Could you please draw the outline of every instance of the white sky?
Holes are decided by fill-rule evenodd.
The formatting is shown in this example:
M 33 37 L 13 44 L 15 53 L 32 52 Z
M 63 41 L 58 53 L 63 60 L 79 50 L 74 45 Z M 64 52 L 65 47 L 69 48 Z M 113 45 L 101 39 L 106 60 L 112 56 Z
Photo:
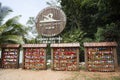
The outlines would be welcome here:
M 51 1 L 56 1 L 54 0 L 0 0 L 0 1 L 2 4 L 2 6 L 8 6 L 9 7 L 14 11 L 8 15 L 5 19 L 6 20 L 13 17 L 18 15 L 22 15 L 22 17 L 21 17 L 19 22 L 25 25 L 27 21 L 29 18 L 30 17 L 36 17 L 39 12 L 46 7 L 50 6 L 46 4 L 46 2 Z

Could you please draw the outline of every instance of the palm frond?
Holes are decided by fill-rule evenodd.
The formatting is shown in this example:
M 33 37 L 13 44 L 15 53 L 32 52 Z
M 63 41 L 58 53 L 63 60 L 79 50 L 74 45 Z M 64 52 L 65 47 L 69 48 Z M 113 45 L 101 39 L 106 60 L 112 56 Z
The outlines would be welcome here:
M 16 16 L 10 19 L 2 25 L 0 27 L 0 33 L 4 35 L 8 34 L 12 34 L 13 36 L 13 34 L 18 35 L 24 36 L 22 35 L 27 34 L 27 28 L 21 24 L 17 22 L 19 21 L 16 20 L 18 20 L 20 16 Z
M 12 42 L 16 43 L 23 44 L 24 42 L 22 37 L 17 35 L 8 35 L 0 37 L 1 42 L 4 43 L 8 43 L 12 41 Z M 0 42 L 0 44 L 1 44 L 1 43 Z
M 4 23 L 8 26 L 11 26 L 11 24 L 17 24 L 19 19 L 21 16 L 21 15 L 17 16 L 16 16 L 12 18 L 11 18 Z
M 5 24 L 1 26 L 0 27 L 0 35 L 4 32 L 7 26 Z

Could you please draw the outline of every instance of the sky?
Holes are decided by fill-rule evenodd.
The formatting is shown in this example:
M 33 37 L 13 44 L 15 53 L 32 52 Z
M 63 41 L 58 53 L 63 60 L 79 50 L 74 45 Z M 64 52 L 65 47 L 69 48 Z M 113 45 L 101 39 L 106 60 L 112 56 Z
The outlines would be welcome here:
M 54 0 L 0 0 L 0 1 L 2 4 L 2 6 L 6 6 L 11 8 L 13 11 L 13 12 L 8 15 L 5 19 L 5 21 L 8 20 L 8 19 L 18 15 L 22 15 L 22 16 L 19 21 L 21 23 L 25 25 L 26 25 L 27 20 L 28 22 L 29 17 L 36 17 L 41 10 L 49 6 L 49 4 L 48 6 L 46 2 L 52 1 L 56 1 Z

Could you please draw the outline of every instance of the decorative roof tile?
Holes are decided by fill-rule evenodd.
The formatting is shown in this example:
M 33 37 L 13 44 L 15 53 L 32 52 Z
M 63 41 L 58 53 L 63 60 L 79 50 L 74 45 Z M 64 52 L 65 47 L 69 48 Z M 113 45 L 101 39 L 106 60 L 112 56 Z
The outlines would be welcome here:
M 80 47 L 80 44 L 78 43 L 60 43 L 58 44 L 52 44 L 49 46 L 54 47 Z
M 86 47 L 93 47 L 106 46 L 117 46 L 117 43 L 115 42 L 92 42 L 88 43 L 90 42 L 85 42 L 84 45 Z

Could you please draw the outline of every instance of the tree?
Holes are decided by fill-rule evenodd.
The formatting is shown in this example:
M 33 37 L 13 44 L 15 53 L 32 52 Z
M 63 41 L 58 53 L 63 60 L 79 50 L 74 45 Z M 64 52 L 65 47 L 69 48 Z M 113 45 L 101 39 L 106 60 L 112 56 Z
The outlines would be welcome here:
M 70 30 L 78 29 L 79 28 L 83 31 L 87 33 L 86 36 L 87 37 L 94 38 L 94 33 L 96 32 L 97 28 L 95 24 L 94 23 L 98 9 L 97 4 L 97 0 L 68 0 L 70 1 L 66 0 L 61 0 L 61 6 L 67 16 L 67 24 L 65 29 L 64 32 Z
M 25 37 L 25 43 L 41 43 L 39 40 L 40 37 L 41 39 L 41 35 L 38 34 L 35 23 L 35 18 L 33 17 L 29 17 L 29 19 L 26 24 L 27 24 L 27 27 L 28 31 L 26 36 L 25 34 L 26 39 Z
M 119 25 L 120 27 L 120 9 L 119 11 L 120 5 L 119 6 L 120 2 L 119 0 L 68 0 L 70 1 L 66 0 L 61 0 L 61 7 L 64 11 L 67 16 L 67 24 L 63 34 L 70 30 L 72 31 L 73 30 L 77 28 L 79 28 L 86 33 L 86 37 L 90 38 L 95 40 L 96 37 L 95 34 L 99 28 L 99 30 L 102 29 L 106 29 L 110 30 L 111 29 L 106 28 L 108 24 L 110 26 L 113 22 L 116 26 L 115 29 L 118 30 L 120 30 Z M 109 30 L 107 33 L 110 32 Z M 119 37 L 118 35 L 117 37 Z M 107 38 L 103 38 L 105 39 Z M 114 40 L 116 40 L 115 38 Z M 106 40 L 102 40 L 104 41 Z
M 115 41 L 119 42 L 120 34 L 119 35 L 120 31 L 119 29 L 118 31 L 116 24 L 114 23 L 110 23 L 112 24 L 107 24 L 104 29 L 102 28 L 98 28 L 97 33 L 95 35 L 96 39 L 94 40 L 99 41 L 109 41 L 107 42 Z
M 23 44 L 24 43 L 23 38 L 25 33 L 26 35 L 26 30 L 24 26 L 18 22 L 18 20 L 20 16 L 16 16 L 12 18 L 7 21 L 2 25 L 0 27 L 0 42 L 1 40 L 0 44 L 1 44 L 5 43 L 3 44 L 8 43 L 18 43 Z
M 84 39 L 84 35 L 87 34 L 79 29 L 76 29 L 72 31 L 67 32 L 69 33 L 64 34 L 63 38 L 63 42 L 80 42 Z
M 25 35 L 29 37 L 26 38 L 31 39 L 33 39 L 37 37 L 38 35 L 36 28 L 35 22 L 35 18 L 33 17 L 29 17 L 29 19 L 26 24 L 27 24 L 27 27 L 29 31 L 29 32 L 27 33 L 31 35 Z
M 3 6 L 2 8 L 1 4 L 0 2 L 0 44 L 11 43 L 22 43 L 20 44 L 24 43 L 23 39 L 24 35 L 26 32 L 25 27 L 21 24 L 18 22 L 18 20 L 20 17 L 21 16 L 16 16 L 12 18 L 7 20 L 4 24 L 2 23 L 5 17 L 11 12 L 13 11 L 8 7 Z
M 60 7 L 60 0 L 51 0 L 46 3 L 51 6 L 55 6 Z
M 104 35 L 103 37 L 104 33 L 104 29 L 102 28 L 98 28 L 96 33 L 95 34 L 95 41 L 98 42 L 106 40 L 105 39 Z
M 11 12 L 13 11 L 8 7 L 4 6 L 3 7 L 1 3 L 0 2 L 0 25 L 1 25 L 4 18 Z

